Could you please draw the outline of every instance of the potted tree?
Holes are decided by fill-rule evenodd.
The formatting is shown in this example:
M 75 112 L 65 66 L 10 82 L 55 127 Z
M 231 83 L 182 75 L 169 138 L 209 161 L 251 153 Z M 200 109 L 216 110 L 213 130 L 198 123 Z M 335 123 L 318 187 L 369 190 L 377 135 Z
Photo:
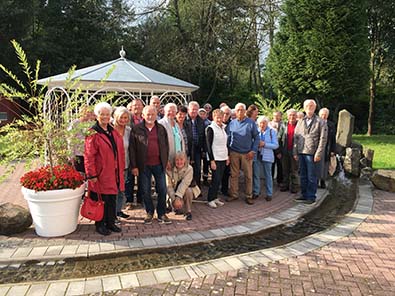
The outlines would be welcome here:
M 0 64 L 0 69 L 13 81 L 13 85 L 0 83 L 0 92 L 4 97 L 17 103 L 23 111 L 23 115 L 18 119 L 0 129 L 1 140 L 4 144 L 0 163 L 9 167 L 20 161 L 24 161 L 28 167 L 37 168 L 25 174 L 21 177 L 22 190 L 24 197 L 27 201 L 33 220 L 37 234 L 46 237 L 62 236 L 73 232 L 77 227 L 81 200 L 85 189 L 83 176 L 72 167 L 69 163 L 71 155 L 70 141 L 77 141 L 68 127 L 73 113 L 81 102 L 77 94 L 67 99 L 67 106 L 57 113 L 59 105 L 46 104 L 47 98 L 45 94 L 46 86 L 37 85 L 40 66 L 40 60 L 36 64 L 33 71 L 29 65 L 25 53 L 19 44 L 13 39 L 12 44 L 15 50 L 25 78 L 23 82 L 4 66 Z M 57 118 L 47 116 L 49 112 L 56 112 Z

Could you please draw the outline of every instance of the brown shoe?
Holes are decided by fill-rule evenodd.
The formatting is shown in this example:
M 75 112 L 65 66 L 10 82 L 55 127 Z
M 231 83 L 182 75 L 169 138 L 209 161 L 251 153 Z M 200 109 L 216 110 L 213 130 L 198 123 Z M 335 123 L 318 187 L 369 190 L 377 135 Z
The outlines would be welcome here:
M 272 200 L 272 196 L 266 196 L 265 199 L 267 201 L 271 201 Z
M 246 198 L 245 201 L 247 204 L 252 205 L 254 204 L 254 200 L 251 198 Z
M 238 197 L 230 196 L 225 200 L 228 202 L 230 202 L 238 199 Z

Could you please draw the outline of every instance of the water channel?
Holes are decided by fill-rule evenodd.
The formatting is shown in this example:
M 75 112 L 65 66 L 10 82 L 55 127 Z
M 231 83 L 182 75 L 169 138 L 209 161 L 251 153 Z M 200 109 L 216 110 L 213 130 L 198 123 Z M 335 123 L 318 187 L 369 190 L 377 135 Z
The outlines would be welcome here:
M 321 205 L 293 223 L 283 225 L 251 235 L 181 247 L 175 247 L 163 250 L 158 250 L 128 253 L 109 258 L 95 258 L 49 262 L 27 262 L 19 266 L 8 266 L 0 269 L 0 284 L 79 278 L 128 272 L 197 262 L 278 246 L 291 242 L 328 228 L 341 219 L 353 208 L 358 190 L 358 180 L 335 178 L 330 181 L 329 188 L 329 194 Z

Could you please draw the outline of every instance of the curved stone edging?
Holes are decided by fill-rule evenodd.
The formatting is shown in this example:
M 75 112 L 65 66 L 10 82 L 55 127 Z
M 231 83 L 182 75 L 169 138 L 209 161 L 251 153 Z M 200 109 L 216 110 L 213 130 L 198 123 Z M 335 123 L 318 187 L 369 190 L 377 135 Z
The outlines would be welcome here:
M 347 216 L 334 226 L 327 230 L 311 235 L 307 237 L 280 247 L 251 252 L 198 263 L 143 271 L 124 273 L 116 275 L 104 276 L 89 278 L 32 283 L 9 285 L 0 285 L 0 291 L 5 295 L 23 295 L 27 293 L 37 292 L 41 295 L 51 295 L 56 292 L 68 295 L 78 295 L 123 289 L 191 279 L 221 272 L 225 272 L 260 264 L 266 265 L 270 262 L 302 255 L 322 247 L 328 244 L 352 233 L 368 216 L 371 212 L 373 205 L 373 199 L 371 185 L 359 185 L 358 200 L 352 213 L 345 215 Z
M 150 237 L 122 240 L 110 242 L 101 242 L 78 245 L 25 247 L 13 248 L 4 248 L 0 250 L 0 264 L 16 264 L 28 261 L 51 261 L 95 257 L 121 255 L 132 252 L 147 251 L 172 247 L 190 245 L 252 234 L 295 221 L 320 205 L 328 194 L 328 190 L 318 190 L 317 195 L 317 201 L 313 205 L 297 204 L 288 209 L 265 218 L 250 222 L 246 222 L 236 226 L 224 227 L 175 235 L 167 235 L 156 237 Z

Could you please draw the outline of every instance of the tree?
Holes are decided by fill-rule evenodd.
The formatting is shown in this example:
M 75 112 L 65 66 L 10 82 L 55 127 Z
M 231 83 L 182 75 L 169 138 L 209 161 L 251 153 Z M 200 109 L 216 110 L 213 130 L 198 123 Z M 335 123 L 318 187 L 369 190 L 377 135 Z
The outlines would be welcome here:
M 291 98 L 295 98 L 299 100 L 309 97 L 314 97 L 322 104 L 338 107 L 340 103 L 357 98 L 366 92 L 368 77 L 368 53 L 366 1 L 362 0 L 352 0 L 348 1 L 336 0 L 286 0 L 283 7 L 285 15 L 281 18 L 279 31 L 276 35 L 274 45 L 271 49 L 267 62 L 268 73 L 277 92 Z
M 374 110 L 376 98 L 377 84 L 380 79 L 385 66 L 394 65 L 395 55 L 395 3 L 391 0 L 369 0 L 368 11 L 369 38 L 370 44 L 370 70 L 369 107 L 368 127 L 367 134 L 371 136 L 374 130 Z

